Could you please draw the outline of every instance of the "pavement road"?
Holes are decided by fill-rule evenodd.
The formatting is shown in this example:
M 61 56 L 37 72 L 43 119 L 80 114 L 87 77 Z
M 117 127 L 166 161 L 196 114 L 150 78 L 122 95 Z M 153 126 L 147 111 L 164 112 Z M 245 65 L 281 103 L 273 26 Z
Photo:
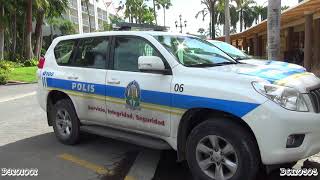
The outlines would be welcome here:
M 35 93 L 36 89 L 36 84 L 29 84 L 25 85 L 0 86 L 0 168 L 38 168 L 38 177 L 18 177 L 0 176 L 1 180 L 25 179 L 68 180 L 140 180 L 131 176 L 131 174 L 138 174 L 141 179 L 166 180 L 193 180 L 186 163 L 176 163 L 176 153 L 173 151 L 164 151 L 160 152 L 131 144 L 93 135 L 84 134 L 81 143 L 75 146 L 67 146 L 62 144 L 57 141 L 51 127 L 47 125 L 45 112 L 38 105 Z M 258 180 L 275 180 L 279 179 L 279 172 L 275 172 L 268 176 L 261 175 Z M 305 163 L 306 167 L 319 167 L 319 157 L 315 155 L 312 159 L 315 163 Z M 307 178 L 303 178 L 299 177 L 290 179 L 309 180 L 320 179 L 319 177 Z M 304 162 L 300 161 L 297 166 L 302 167 Z M 149 167 L 156 167 L 153 169 Z

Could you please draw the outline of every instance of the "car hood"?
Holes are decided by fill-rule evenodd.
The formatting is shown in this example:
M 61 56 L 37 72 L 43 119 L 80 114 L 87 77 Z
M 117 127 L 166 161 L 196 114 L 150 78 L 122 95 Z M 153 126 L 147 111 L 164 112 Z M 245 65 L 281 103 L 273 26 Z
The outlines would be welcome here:
M 319 78 L 312 73 L 306 72 L 305 68 L 297 65 L 283 62 L 275 61 L 250 60 L 246 60 L 241 63 L 233 65 L 220 66 L 216 67 L 209 68 L 209 69 L 226 72 L 234 73 L 238 75 L 251 76 L 255 77 L 259 80 L 264 80 L 274 84 L 292 87 L 298 88 L 301 92 L 306 92 L 307 90 L 315 88 L 320 86 L 320 82 Z
M 305 71 L 307 70 L 303 67 L 299 65 L 294 64 L 280 61 L 269 60 L 259 59 L 248 59 L 246 60 L 240 60 L 241 63 L 256 65 L 261 66 L 265 66 L 277 68 L 284 68 L 299 69 L 303 69 Z

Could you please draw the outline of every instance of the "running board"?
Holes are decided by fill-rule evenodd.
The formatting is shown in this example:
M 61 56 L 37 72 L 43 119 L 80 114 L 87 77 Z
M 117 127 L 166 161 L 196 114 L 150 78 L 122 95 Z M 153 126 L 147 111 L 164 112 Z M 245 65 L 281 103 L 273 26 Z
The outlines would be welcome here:
M 171 149 L 170 145 L 165 141 L 164 140 L 151 137 L 144 135 L 124 131 L 102 126 L 95 126 L 91 125 L 89 126 L 82 126 L 81 125 L 80 130 L 86 132 L 117 140 L 123 141 L 141 146 L 147 147 L 149 148 L 162 150 Z

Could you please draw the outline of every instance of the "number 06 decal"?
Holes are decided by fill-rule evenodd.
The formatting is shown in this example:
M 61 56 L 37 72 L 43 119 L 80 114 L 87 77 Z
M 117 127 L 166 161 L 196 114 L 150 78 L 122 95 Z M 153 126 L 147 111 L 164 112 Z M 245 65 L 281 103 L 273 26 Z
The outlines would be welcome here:
M 183 92 L 184 90 L 184 84 L 175 84 L 174 89 L 175 92 Z

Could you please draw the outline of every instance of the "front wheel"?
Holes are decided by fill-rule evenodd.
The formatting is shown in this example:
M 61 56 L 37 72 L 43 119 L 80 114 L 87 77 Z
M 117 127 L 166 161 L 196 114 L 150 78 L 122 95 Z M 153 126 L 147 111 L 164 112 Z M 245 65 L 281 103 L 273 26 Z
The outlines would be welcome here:
M 51 113 L 53 121 L 53 126 L 54 132 L 59 141 L 63 143 L 64 144 L 72 145 L 77 143 L 80 137 L 80 123 L 75 111 L 73 104 L 70 99 L 62 99 L 57 102 L 52 109 L 53 112 Z
M 242 127 L 235 123 L 227 119 L 222 118 L 220 119 L 209 119 L 203 122 L 194 128 L 190 134 L 187 141 L 187 152 L 186 157 L 191 171 L 194 176 L 202 180 L 254 180 L 259 169 L 260 160 L 256 143 L 251 134 Z

